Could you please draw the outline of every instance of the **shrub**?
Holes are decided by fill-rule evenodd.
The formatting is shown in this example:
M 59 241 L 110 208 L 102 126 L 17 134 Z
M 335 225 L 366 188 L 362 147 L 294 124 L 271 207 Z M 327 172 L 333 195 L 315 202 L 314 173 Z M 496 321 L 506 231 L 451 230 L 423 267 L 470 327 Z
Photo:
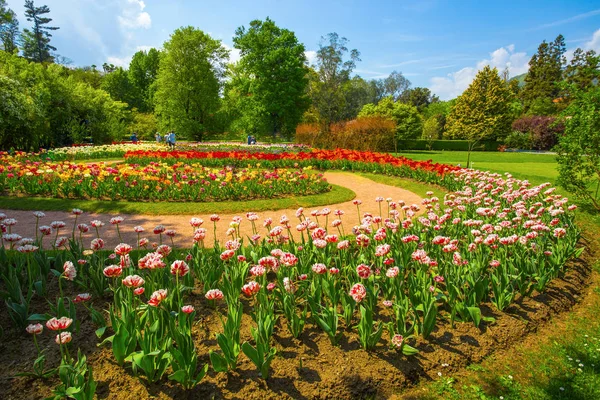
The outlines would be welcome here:
M 466 140 L 398 140 L 398 149 L 407 150 L 431 150 L 454 151 L 468 151 L 470 142 Z M 496 141 L 480 141 L 471 149 L 474 151 L 497 151 L 500 145 L 500 143 Z
M 531 148 L 538 150 L 550 150 L 557 142 L 557 136 L 563 132 L 564 132 L 564 125 L 556 121 L 556 117 L 544 116 L 525 116 L 514 121 L 512 125 L 513 130 L 523 133 L 528 133 L 531 137 Z
M 309 145 L 314 148 L 320 133 L 321 129 L 320 125 L 316 123 L 300 123 L 296 129 L 295 142 Z
M 532 135 L 528 132 L 524 133 L 516 130 L 514 130 L 503 140 L 504 144 L 507 148 L 514 149 L 519 149 L 528 150 L 532 149 Z
M 341 148 L 357 150 L 378 151 L 388 151 L 393 149 L 396 126 L 394 122 L 385 118 L 379 117 L 366 117 L 348 121 L 332 124 L 327 133 L 319 124 L 301 124 L 297 127 L 296 134 L 296 142 L 310 145 L 314 147 L 329 149 Z
M 156 118 L 154 114 L 148 113 L 139 113 L 135 108 L 132 112 L 133 119 L 128 128 L 129 132 L 136 132 L 138 139 L 143 140 L 154 140 L 155 134 L 158 130 L 158 126 Z

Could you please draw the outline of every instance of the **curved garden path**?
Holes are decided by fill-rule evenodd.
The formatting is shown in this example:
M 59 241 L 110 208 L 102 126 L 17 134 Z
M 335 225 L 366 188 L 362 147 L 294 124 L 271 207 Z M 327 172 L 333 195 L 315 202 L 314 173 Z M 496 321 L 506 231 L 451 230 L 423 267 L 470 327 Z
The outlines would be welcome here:
M 213 225 L 209 215 L 137 215 L 119 214 L 125 219 L 120 226 L 123 241 L 132 245 L 137 242 L 137 235 L 133 230 L 134 226 L 143 226 L 146 231 L 140 236 L 148 238 L 151 242 L 159 240 L 152 231 L 155 226 L 161 224 L 167 228 L 178 231 L 173 241 L 177 247 L 191 247 L 193 230 L 189 223 L 191 217 L 203 218 L 207 233 L 205 244 L 209 247 L 213 242 Z M 390 197 L 395 201 L 403 200 L 407 204 L 420 204 L 422 198 L 416 194 L 404 189 L 375 182 L 367 178 L 347 172 L 327 172 L 323 175 L 331 183 L 348 188 L 356 193 L 356 199 L 361 199 L 360 213 L 370 212 L 374 215 L 379 215 L 379 208 L 374 199 L 379 196 L 386 198 Z M 99 214 L 86 212 L 78 218 L 78 222 L 88 223 L 92 220 L 100 220 L 106 224 L 100 231 L 100 236 L 105 240 L 107 249 L 113 247 L 120 242 L 115 227 L 109 224 L 109 219 L 118 214 Z M 10 218 L 15 218 L 18 222 L 11 231 L 25 237 L 35 237 L 35 218 L 32 211 L 5 210 L 0 210 Z M 319 207 L 321 209 L 327 207 L 333 211 L 329 216 L 329 222 L 337 218 L 333 215 L 334 210 L 341 210 L 345 213 L 342 219 L 348 234 L 350 227 L 358 224 L 357 208 L 351 201 Z M 295 215 L 296 209 L 284 209 L 273 211 L 258 212 L 259 219 L 256 223 L 260 234 L 264 237 L 267 231 L 261 225 L 265 218 L 273 218 L 273 226 L 277 225 L 281 216 L 286 215 L 290 220 L 294 231 L 298 220 Z M 243 238 L 252 234 L 251 224 L 243 214 L 220 214 L 221 219 L 217 224 L 217 235 L 219 240 L 226 240 L 225 233 L 233 217 L 238 215 L 244 219 L 239 228 Z M 70 236 L 73 225 L 74 216 L 67 212 L 47 211 L 45 217 L 40 220 L 40 225 L 49 225 L 53 221 L 63 221 L 68 225 L 61 232 L 61 236 Z M 93 228 L 84 236 L 84 245 L 88 246 L 91 239 L 95 237 L 95 232 Z M 385 214 L 387 206 L 385 202 L 381 204 Z M 311 209 L 305 209 L 305 215 L 310 216 Z M 170 240 L 163 235 L 164 242 L 170 244 Z M 46 247 L 51 243 L 47 237 L 45 241 Z M 319 223 L 324 223 L 321 216 Z

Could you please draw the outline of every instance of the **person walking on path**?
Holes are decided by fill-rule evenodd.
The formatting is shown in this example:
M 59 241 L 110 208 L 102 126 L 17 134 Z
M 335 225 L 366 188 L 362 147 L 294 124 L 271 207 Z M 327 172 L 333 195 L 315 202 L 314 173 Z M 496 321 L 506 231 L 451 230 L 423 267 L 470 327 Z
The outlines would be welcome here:
M 169 134 L 169 139 L 168 143 L 171 149 L 173 150 L 175 149 L 176 141 L 176 137 L 174 132 L 172 130 Z

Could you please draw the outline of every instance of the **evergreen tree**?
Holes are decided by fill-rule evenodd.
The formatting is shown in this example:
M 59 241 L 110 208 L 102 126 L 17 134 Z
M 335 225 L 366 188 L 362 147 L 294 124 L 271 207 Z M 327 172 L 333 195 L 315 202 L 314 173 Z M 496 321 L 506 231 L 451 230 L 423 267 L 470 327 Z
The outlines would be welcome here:
M 19 33 L 19 24 L 14 11 L 7 7 L 7 4 L 5 0 L 0 0 L 0 40 L 2 48 L 5 51 L 12 54 L 18 49 L 17 44 Z
M 502 139 L 510 132 L 512 119 L 510 113 L 511 96 L 506 84 L 501 79 L 496 68 L 487 66 L 478 72 L 474 80 L 461 96 L 459 96 L 447 119 L 446 127 L 448 136 L 457 139 L 465 139 L 469 141 L 469 154 L 467 162 L 468 167 L 470 160 L 470 152 L 479 141 L 491 139 Z
M 525 85 L 521 93 L 521 98 L 525 107 L 525 111 L 531 114 L 538 114 L 545 115 L 550 114 L 556 111 L 553 101 L 557 100 L 560 94 L 560 89 L 558 85 L 562 81 L 563 67 L 566 62 L 564 55 L 566 50 L 564 37 L 560 34 L 553 42 L 549 43 L 544 41 L 539 45 L 537 53 L 533 55 L 529 63 L 530 68 L 525 80 Z
M 46 5 L 35 7 L 33 0 L 25 0 L 25 15 L 28 21 L 33 22 L 33 30 L 25 29 L 23 32 L 23 55 L 29 59 L 38 62 L 54 62 L 54 57 L 50 52 L 57 49 L 49 43 L 52 36 L 50 32 L 59 29 L 58 27 L 47 26 L 53 19 L 43 16 L 51 11 Z
M 585 51 L 580 48 L 577 48 L 569 65 L 565 68 L 564 75 L 566 83 L 573 85 L 580 90 L 587 90 L 593 86 L 599 84 L 600 76 L 600 56 L 593 50 Z

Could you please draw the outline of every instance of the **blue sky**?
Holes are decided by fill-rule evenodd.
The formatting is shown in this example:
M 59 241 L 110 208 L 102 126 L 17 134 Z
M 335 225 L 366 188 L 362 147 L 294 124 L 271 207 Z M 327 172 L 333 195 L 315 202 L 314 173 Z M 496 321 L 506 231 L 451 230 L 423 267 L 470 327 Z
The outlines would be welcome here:
M 333 31 L 349 39 L 349 47 L 360 50 L 362 60 L 354 71 L 366 79 L 383 77 L 395 70 L 400 71 L 416 86 L 428 87 L 443 99 L 454 98 L 466 88 L 480 68 L 487 64 L 503 69 L 508 66 L 512 76 L 526 72 L 528 61 L 542 40 L 553 40 L 560 32 L 565 36 L 570 52 L 578 47 L 600 51 L 600 2 L 587 0 L 470 1 L 466 0 L 370 1 L 306 1 L 264 0 L 244 1 L 220 0 L 35 0 L 39 5 L 48 4 L 53 22 L 62 29 L 54 32 L 53 43 L 61 54 L 78 66 L 95 64 L 99 66 L 105 61 L 126 66 L 135 50 L 161 46 L 175 28 L 190 25 L 200 28 L 230 47 L 235 29 L 255 19 L 263 19 L 268 16 L 280 26 L 292 30 L 305 45 L 309 59 L 313 57 L 321 36 Z M 9 6 L 18 14 L 22 27 L 30 25 L 23 16 L 23 0 L 8 0 Z M 232 51 L 233 60 L 238 56 Z

